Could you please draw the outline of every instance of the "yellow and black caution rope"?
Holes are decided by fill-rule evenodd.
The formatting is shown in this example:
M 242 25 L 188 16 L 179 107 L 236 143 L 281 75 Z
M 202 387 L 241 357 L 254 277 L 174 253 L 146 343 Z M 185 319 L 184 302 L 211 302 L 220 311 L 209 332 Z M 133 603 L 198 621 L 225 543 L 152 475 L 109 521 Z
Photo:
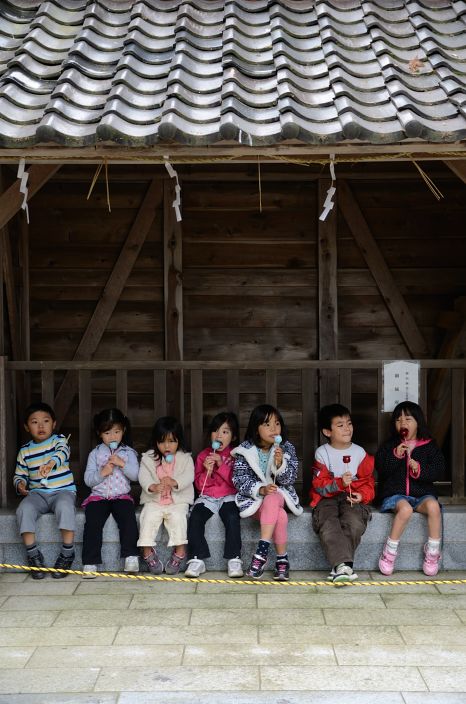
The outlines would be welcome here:
M 197 584 L 218 584 L 235 585 L 239 584 L 284 587 L 328 586 L 332 587 L 395 586 L 436 585 L 466 585 L 466 579 L 393 580 L 374 580 L 368 581 L 358 580 L 351 582 L 333 582 L 329 580 L 302 580 L 276 581 L 242 579 L 193 578 L 177 576 L 107 572 L 91 572 L 79 570 L 68 570 L 49 567 L 36 567 L 4 563 L 0 563 L 0 568 L 33 572 L 60 573 L 67 575 L 72 574 L 80 576 L 91 576 L 144 581 L 186 583 Z

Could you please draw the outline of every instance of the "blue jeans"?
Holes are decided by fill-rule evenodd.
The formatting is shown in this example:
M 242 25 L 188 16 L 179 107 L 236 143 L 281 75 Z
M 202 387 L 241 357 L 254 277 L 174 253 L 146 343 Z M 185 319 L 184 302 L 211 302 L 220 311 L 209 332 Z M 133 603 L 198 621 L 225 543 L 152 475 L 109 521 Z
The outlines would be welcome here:
M 400 494 L 397 494 L 392 496 L 386 497 L 383 501 L 379 512 L 386 512 L 393 511 L 399 501 L 404 499 L 410 504 L 414 511 L 417 510 L 418 506 L 427 499 L 431 498 L 437 500 L 439 500 L 435 496 L 428 494 L 418 498 L 413 497 Z

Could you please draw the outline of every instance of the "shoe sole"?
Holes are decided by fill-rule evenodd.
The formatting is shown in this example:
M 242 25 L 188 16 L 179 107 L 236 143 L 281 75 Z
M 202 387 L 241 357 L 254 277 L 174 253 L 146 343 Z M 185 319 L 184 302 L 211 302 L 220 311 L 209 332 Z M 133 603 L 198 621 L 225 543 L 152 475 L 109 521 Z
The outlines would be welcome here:
M 286 582 L 284 581 L 289 581 L 290 578 L 288 577 L 275 577 L 275 576 L 273 577 L 274 581 L 281 581 Z
M 228 577 L 233 579 L 238 578 L 244 577 L 244 572 L 238 573 L 240 572 L 235 572 L 237 573 L 228 573 Z
M 198 578 L 207 571 L 206 570 L 206 569 L 199 571 L 199 573 L 190 573 L 187 571 L 185 571 L 184 576 L 190 578 Z
M 333 579 L 333 583 L 350 583 L 354 581 L 358 578 L 358 576 L 353 574 L 354 575 L 339 575 L 334 577 Z
M 85 573 L 82 576 L 83 579 L 95 579 L 97 576 L 98 575 Z

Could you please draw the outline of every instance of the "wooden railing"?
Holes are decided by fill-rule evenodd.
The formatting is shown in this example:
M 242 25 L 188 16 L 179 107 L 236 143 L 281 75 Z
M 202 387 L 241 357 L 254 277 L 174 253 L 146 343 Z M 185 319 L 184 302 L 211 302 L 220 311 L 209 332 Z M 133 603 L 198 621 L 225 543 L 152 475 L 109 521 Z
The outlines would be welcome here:
M 374 391 L 371 406 L 377 418 L 374 446 L 385 438 L 387 429 L 387 414 L 382 413 L 382 360 L 353 360 L 290 362 L 138 362 L 92 361 L 88 362 L 54 361 L 10 361 L 5 357 L 0 357 L 0 477 L 1 505 L 5 507 L 11 492 L 11 478 L 20 437 L 20 416 L 26 402 L 39 398 L 53 406 L 64 374 L 69 371 L 73 375 L 78 401 L 79 456 L 76 464 L 83 468 L 91 445 L 90 427 L 93 410 L 93 378 L 101 374 L 112 375 L 114 405 L 126 412 L 129 396 L 134 397 L 127 375 L 132 372 L 144 372 L 147 376 L 147 385 L 153 400 L 151 412 L 153 418 L 169 413 L 178 416 L 187 427 L 192 450 L 196 454 L 203 446 L 204 421 L 206 390 L 206 375 L 221 372 L 224 376 L 222 395 L 225 401 L 215 412 L 228 409 L 246 417 L 252 408 L 241 405 L 241 375 L 257 373 L 260 377 L 261 392 L 256 394 L 258 403 L 280 404 L 281 388 L 279 379 L 289 372 L 295 375 L 293 401 L 299 426 L 294 428 L 294 435 L 300 435 L 300 457 L 305 467 L 310 465 L 319 436 L 316 427 L 316 415 L 319 399 L 319 374 L 325 370 L 334 372 L 337 377 L 338 398 L 333 399 L 352 409 L 354 398 L 353 372 L 367 371 L 374 375 Z M 448 370 L 450 377 L 451 426 L 450 443 L 451 484 L 448 488 L 452 502 L 465 500 L 464 384 L 466 359 L 451 360 L 421 360 L 421 406 L 428 407 L 428 375 L 431 370 Z

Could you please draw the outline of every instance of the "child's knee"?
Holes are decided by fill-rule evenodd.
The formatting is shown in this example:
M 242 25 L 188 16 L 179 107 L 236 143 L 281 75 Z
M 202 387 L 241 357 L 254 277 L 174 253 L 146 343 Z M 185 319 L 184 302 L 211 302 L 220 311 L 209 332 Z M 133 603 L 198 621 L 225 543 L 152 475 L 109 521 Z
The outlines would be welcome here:
M 397 504 L 395 508 L 395 514 L 399 516 L 402 520 L 409 520 L 413 512 L 412 506 L 405 500 L 400 500 Z
M 425 509 L 428 515 L 434 517 L 440 517 L 441 511 L 439 502 L 435 499 L 428 499 L 424 502 Z

